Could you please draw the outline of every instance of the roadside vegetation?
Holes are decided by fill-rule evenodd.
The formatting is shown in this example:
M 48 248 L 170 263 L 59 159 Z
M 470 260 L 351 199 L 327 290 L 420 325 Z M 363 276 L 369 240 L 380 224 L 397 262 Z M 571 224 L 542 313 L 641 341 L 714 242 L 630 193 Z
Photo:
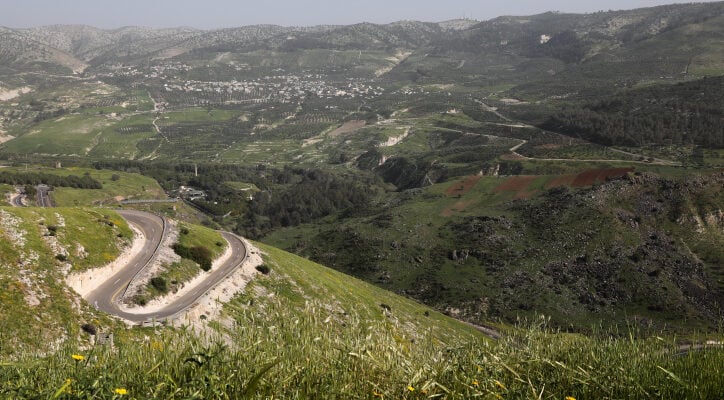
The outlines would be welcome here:
M 159 272 L 149 279 L 147 284 L 139 289 L 138 293 L 132 297 L 133 302 L 140 305 L 144 305 L 152 299 L 171 293 L 175 293 L 187 283 L 203 272 L 210 271 L 214 260 L 221 256 L 228 246 L 228 242 L 216 231 L 205 227 L 183 222 L 178 227 L 178 241 L 173 244 L 173 252 L 182 258 L 178 261 L 170 262 L 162 266 Z
M 549 329 L 546 318 L 538 317 L 503 331 L 502 339 L 494 340 L 434 311 L 279 250 L 263 246 L 271 272 L 269 276 L 256 279 L 244 293 L 225 307 L 226 323 L 208 323 L 213 329 L 202 337 L 190 332 L 145 329 L 118 335 L 114 348 L 100 345 L 84 349 L 69 345 L 49 357 L 26 358 L 0 364 L 0 394 L 11 397 L 110 398 L 278 398 L 466 398 L 668 398 L 709 399 L 724 396 L 724 385 L 721 380 L 724 351 L 719 347 L 684 353 L 673 339 L 659 338 L 639 339 L 635 331 L 601 331 L 589 337 L 565 334 Z M 708 338 L 722 340 L 721 334 Z
M 97 318 L 106 326 L 114 326 L 106 316 L 101 316 L 90 306 L 80 303 L 64 283 L 65 275 L 70 272 L 78 272 L 105 265 L 119 256 L 121 249 L 131 241 L 132 233 L 125 221 L 114 213 L 104 210 L 54 208 L 50 209 L 0 207 L 0 294 L 0 300 L 3 306 L 0 312 L 0 324 L 3 328 L 0 334 L 0 358 L 9 359 L 30 355 L 47 354 L 68 342 L 79 343 L 80 325 Z

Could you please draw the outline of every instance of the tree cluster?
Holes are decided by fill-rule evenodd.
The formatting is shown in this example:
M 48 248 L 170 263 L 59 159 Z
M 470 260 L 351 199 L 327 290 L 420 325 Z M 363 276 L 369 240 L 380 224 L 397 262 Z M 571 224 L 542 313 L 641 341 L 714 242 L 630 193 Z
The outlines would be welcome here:
M 572 105 L 549 117 L 540 127 L 549 130 L 580 138 L 604 145 L 641 146 L 652 144 L 661 145 L 673 145 L 692 144 L 712 148 L 724 148 L 724 78 L 718 77 L 668 86 L 658 86 L 627 92 L 602 100 L 582 105 Z
M 71 175 L 65 176 L 36 172 L 24 172 L 20 173 L 10 172 L 4 172 L 0 177 L 0 183 L 15 185 L 34 185 L 45 184 L 50 186 L 67 187 L 85 189 L 102 189 L 102 184 L 98 181 L 87 175 L 81 176 Z

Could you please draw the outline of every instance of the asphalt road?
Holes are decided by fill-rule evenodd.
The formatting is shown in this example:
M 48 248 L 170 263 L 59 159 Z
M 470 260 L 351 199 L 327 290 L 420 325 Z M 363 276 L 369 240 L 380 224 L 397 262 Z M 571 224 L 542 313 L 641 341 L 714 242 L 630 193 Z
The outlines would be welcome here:
M 25 195 L 18 195 L 14 197 L 13 197 L 11 201 L 12 206 L 15 207 L 24 207 L 22 200 Z
M 53 207 L 52 201 L 49 195 L 49 187 L 45 185 L 39 185 L 36 187 L 37 193 L 37 202 L 39 207 Z
M 121 310 L 118 303 L 124 292 L 132 280 L 153 258 L 163 240 L 165 221 L 156 215 L 139 211 L 125 210 L 116 211 L 131 224 L 143 232 L 145 239 L 142 251 L 130 260 L 128 264 L 87 296 L 86 300 L 97 309 L 133 322 L 143 322 L 151 320 L 160 320 L 174 315 L 190 307 L 209 290 L 223 280 L 243 262 L 247 254 L 246 249 L 241 239 L 230 233 L 222 232 L 223 237 L 228 241 L 231 247 L 232 255 L 224 264 L 214 269 L 210 275 L 198 286 L 159 311 L 150 313 L 134 313 Z

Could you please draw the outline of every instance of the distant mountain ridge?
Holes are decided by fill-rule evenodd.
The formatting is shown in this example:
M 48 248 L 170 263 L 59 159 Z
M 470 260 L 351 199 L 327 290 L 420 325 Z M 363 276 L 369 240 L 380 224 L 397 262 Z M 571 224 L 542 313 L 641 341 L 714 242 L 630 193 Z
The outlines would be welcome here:
M 564 14 L 551 12 L 532 16 L 518 17 L 505 16 L 481 22 L 463 19 L 434 23 L 414 21 L 400 21 L 382 25 L 369 23 L 341 26 L 286 27 L 275 25 L 257 25 L 223 29 L 205 30 L 190 28 L 173 28 L 155 29 L 139 27 L 125 27 L 109 30 L 82 25 L 55 25 L 24 29 L 0 28 L 0 65 L 20 68 L 41 63 L 53 64 L 78 72 L 84 65 L 97 66 L 108 63 L 137 61 L 152 58 L 171 58 L 193 51 L 242 51 L 252 49 L 290 51 L 317 48 L 328 49 L 391 50 L 398 49 L 439 53 L 462 52 L 475 54 L 500 53 L 527 58 L 552 58 L 568 64 L 594 59 L 617 59 L 626 57 L 628 48 L 645 43 L 669 32 L 722 17 L 724 13 L 724 2 L 671 5 L 625 11 L 598 12 L 589 14 Z M 692 39 L 697 38 L 696 28 L 691 29 Z M 717 37 L 722 35 L 722 29 L 713 29 Z

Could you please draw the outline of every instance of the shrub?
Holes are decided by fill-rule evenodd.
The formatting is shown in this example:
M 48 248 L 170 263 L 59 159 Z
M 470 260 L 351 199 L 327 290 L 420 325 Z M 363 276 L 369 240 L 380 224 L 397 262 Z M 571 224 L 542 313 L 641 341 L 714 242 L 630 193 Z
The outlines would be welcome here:
M 81 325 L 81 329 L 85 332 L 91 335 L 96 335 L 97 333 L 97 329 L 95 325 L 88 323 Z
M 155 277 L 150 280 L 150 282 L 151 286 L 157 290 L 162 293 L 167 293 L 168 289 L 168 286 L 166 280 L 162 277 Z
M 63 254 L 58 254 L 54 257 L 59 261 L 63 262 L 67 261 L 67 256 Z
M 212 255 L 211 251 L 204 247 L 200 246 L 189 247 L 185 246 L 180 243 L 173 244 L 174 251 L 182 258 L 189 259 L 199 264 L 202 270 L 207 271 L 211 270 L 212 262 Z
M 263 264 L 256 266 L 256 270 L 265 275 L 268 275 L 270 272 L 270 268 L 266 264 Z

